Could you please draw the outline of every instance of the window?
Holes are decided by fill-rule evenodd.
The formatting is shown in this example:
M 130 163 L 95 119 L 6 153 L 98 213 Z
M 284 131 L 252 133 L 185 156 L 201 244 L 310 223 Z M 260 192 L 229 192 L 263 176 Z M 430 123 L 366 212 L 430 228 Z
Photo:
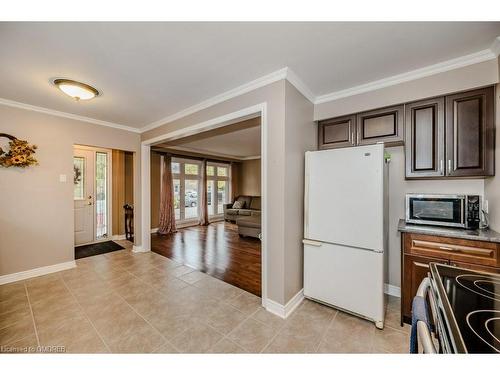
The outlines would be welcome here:
M 185 174 L 190 175 L 198 175 L 198 171 L 199 167 L 197 164 L 185 164 Z
M 85 195 L 84 186 L 84 175 L 85 157 L 79 157 L 75 156 L 74 159 L 74 200 L 83 200 Z
M 184 158 L 173 158 L 171 166 L 173 179 L 174 191 L 174 201 L 175 219 L 181 223 L 187 221 L 191 222 L 197 220 L 200 214 L 199 208 L 201 193 L 201 161 Z M 207 165 L 207 187 L 206 185 L 208 213 L 210 218 L 219 217 L 223 214 L 223 204 L 228 203 L 230 198 L 230 165 L 222 163 L 209 163 Z
M 209 216 L 215 217 L 223 215 L 223 205 L 230 202 L 230 194 L 229 190 L 230 184 L 230 165 L 221 163 L 208 163 L 207 168 L 207 177 L 210 188 L 207 190 L 209 207 Z
M 96 235 L 97 239 L 102 239 L 107 237 L 107 175 L 108 171 L 107 170 L 108 154 L 103 152 L 96 152 Z

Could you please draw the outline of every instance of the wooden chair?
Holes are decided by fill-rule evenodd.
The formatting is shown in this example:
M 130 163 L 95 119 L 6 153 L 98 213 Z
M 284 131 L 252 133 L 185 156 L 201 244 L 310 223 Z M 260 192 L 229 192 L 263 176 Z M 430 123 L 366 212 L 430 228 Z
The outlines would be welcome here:
M 134 215 L 133 210 L 133 206 L 129 205 L 130 204 L 125 204 L 123 207 L 125 211 L 125 231 L 126 239 L 130 241 L 134 241 L 133 220 Z

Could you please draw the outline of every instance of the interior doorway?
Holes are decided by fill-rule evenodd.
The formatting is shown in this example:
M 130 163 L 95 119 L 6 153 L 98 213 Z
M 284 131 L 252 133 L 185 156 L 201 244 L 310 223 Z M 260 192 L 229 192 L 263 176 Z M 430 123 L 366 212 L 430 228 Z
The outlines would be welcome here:
M 262 296 L 262 261 L 261 240 L 262 228 L 261 149 L 262 117 L 257 115 L 224 126 L 157 144 L 151 149 L 151 250 L 178 262 L 222 280 L 257 296 Z M 173 209 L 173 215 L 164 226 L 169 232 L 156 233 L 161 225 L 160 220 L 161 204 Z M 173 230 L 172 222 L 178 231 Z
M 110 196 L 111 174 L 111 150 L 107 149 L 82 146 L 74 146 L 73 166 L 74 172 L 74 190 L 73 194 L 74 204 L 74 236 L 75 246 L 93 243 L 108 240 L 110 236 L 111 220 L 111 207 Z

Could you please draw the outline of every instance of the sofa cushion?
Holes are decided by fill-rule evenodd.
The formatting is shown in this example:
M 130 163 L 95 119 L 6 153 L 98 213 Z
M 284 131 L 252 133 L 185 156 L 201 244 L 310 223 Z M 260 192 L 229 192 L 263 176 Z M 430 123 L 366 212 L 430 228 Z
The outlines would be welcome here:
M 261 197 L 253 196 L 249 208 L 255 210 L 261 210 Z
M 226 212 L 227 214 L 232 215 L 238 215 L 239 211 L 238 209 L 227 209 Z
M 249 208 L 251 201 L 252 197 L 251 196 L 247 196 L 241 195 L 242 196 L 238 196 L 237 201 L 243 202 L 243 204 L 242 208 Z
M 251 216 L 252 212 L 252 210 L 245 209 L 242 209 L 238 210 L 238 215 L 243 216 Z

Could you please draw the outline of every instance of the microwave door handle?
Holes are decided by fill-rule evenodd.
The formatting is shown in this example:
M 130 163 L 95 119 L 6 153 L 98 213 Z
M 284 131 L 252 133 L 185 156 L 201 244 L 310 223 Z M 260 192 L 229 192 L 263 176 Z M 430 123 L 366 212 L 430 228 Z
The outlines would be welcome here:
M 467 196 L 465 196 L 465 198 L 461 200 L 462 207 L 461 212 L 461 223 L 465 226 L 463 227 L 467 227 L 467 224 L 465 218 L 468 217 L 468 211 L 467 213 L 468 207 L 468 205 L 466 201 L 467 200 Z

